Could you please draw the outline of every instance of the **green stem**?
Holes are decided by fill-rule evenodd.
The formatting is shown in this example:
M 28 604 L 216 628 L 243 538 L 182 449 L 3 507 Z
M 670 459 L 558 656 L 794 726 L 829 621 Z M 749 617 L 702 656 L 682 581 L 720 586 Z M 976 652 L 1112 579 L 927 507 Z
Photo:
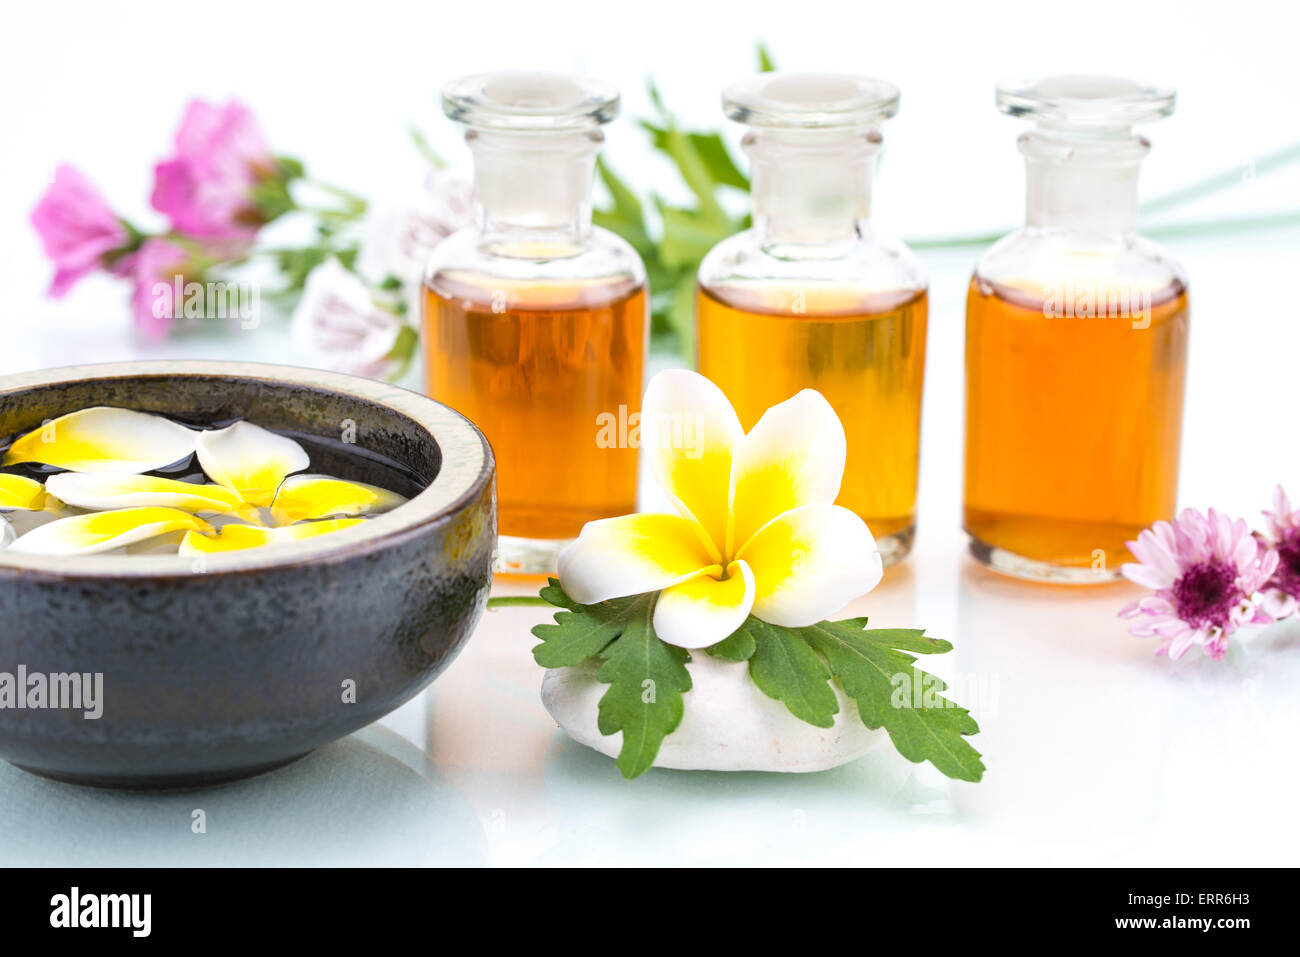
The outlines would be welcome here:
M 506 607 L 526 606 L 531 607 L 538 606 L 551 608 L 551 604 L 539 596 L 501 596 L 489 598 L 486 605 L 489 610 Z

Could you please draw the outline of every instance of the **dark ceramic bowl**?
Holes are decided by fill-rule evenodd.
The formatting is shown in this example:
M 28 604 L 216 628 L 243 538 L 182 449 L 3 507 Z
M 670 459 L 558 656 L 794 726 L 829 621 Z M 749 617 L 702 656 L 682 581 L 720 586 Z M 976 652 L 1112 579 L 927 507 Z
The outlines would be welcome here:
M 377 720 L 424 689 L 461 649 L 482 611 L 491 583 L 496 531 L 493 452 L 480 432 L 460 414 L 425 397 L 389 385 L 337 374 L 281 366 L 212 362 L 153 362 L 67 368 L 0 378 L 0 445 L 54 417 L 91 406 L 109 405 L 168 415 L 197 425 L 241 418 L 300 437 L 312 456 L 311 470 L 387 486 L 405 480 L 411 501 L 358 527 L 292 545 L 205 556 L 200 564 L 175 556 L 40 557 L 0 551 L 0 676 L 102 674 L 102 715 L 95 720 L 74 709 L 0 707 L 0 757 L 37 774 L 82 784 L 129 788 L 188 787 L 240 778 L 275 768 Z

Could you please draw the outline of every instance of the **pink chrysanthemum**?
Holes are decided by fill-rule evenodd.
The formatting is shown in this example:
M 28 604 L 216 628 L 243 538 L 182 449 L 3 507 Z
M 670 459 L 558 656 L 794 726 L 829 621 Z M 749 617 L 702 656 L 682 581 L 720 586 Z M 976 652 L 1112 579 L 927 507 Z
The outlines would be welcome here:
M 1293 509 L 1282 486 L 1278 484 L 1274 493 L 1273 510 L 1263 512 L 1267 522 L 1267 539 L 1265 544 L 1272 547 L 1278 555 L 1278 564 L 1272 576 L 1263 587 L 1263 599 L 1261 604 L 1265 612 L 1276 619 L 1288 617 L 1300 611 L 1300 508 Z
M 1207 515 L 1187 508 L 1171 523 L 1159 521 L 1127 545 L 1140 562 L 1124 564 L 1121 572 L 1132 582 L 1155 590 L 1155 594 L 1129 605 L 1119 613 L 1124 618 L 1141 618 L 1131 628 L 1132 635 L 1161 637 L 1158 652 L 1177 660 L 1194 645 L 1200 645 L 1213 660 L 1223 658 L 1230 637 L 1241 625 L 1270 623 L 1273 619 L 1257 605 L 1256 594 L 1277 568 L 1279 554 L 1256 540 L 1243 519 L 1234 521 L 1210 508 Z

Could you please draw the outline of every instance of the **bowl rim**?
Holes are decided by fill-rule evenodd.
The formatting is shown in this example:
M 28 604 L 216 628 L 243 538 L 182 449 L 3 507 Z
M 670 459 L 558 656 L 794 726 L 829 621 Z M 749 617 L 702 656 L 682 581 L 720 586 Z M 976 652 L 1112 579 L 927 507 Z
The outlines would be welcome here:
M 41 556 L 0 550 L 0 579 L 14 576 L 52 580 L 85 579 L 105 580 L 118 579 L 144 580 L 219 577 L 345 561 L 397 545 L 456 514 L 475 501 L 494 477 L 495 465 L 491 447 L 483 433 L 462 414 L 426 396 L 392 384 L 325 370 L 257 362 L 206 360 L 149 360 L 60 367 L 0 376 L 0 404 L 11 393 L 96 379 L 169 378 L 177 377 L 243 379 L 307 387 L 338 393 L 382 406 L 424 428 L 439 445 L 443 464 L 431 485 L 400 506 L 359 525 L 315 539 L 236 552 L 217 553 L 194 559 L 178 556 L 133 556 L 125 562 L 121 556 Z

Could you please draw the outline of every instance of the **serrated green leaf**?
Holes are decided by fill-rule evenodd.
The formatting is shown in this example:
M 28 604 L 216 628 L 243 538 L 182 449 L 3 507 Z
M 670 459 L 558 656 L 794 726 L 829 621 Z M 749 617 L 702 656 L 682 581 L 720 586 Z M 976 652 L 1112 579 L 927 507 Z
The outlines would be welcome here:
M 657 637 L 652 627 L 653 595 L 642 596 L 623 621 L 620 636 L 601 652 L 602 663 L 597 679 L 611 686 L 600 699 L 598 710 L 598 728 L 604 736 L 622 732 L 622 745 L 616 763 L 624 778 L 637 777 L 652 765 L 664 738 L 678 727 L 684 712 L 683 694 L 691 689 L 691 678 L 684 665 L 691 659 L 685 650 L 665 643 Z
M 752 636 L 755 643 L 755 652 L 749 660 L 749 672 L 756 685 L 769 697 L 782 702 L 798 718 L 817 727 L 830 728 L 839 709 L 838 699 L 830 685 L 831 672 L 826 663 L 801 634 L 795 630 L 769 624 L 751 616 L 741 628 Z
M 539 624 L 532 629 L 532 634 L 544 642 L 533 648 L 533 655 L 539 665 L 549 668 L 576 666 L 601 653 L 641 612 L 641 605 L 652 604 L 653 594 L 618 599 L 587 606 L 576 604 L 565 595 L 556 580 L 551 579 L 551 584 L 542 589 L 540 595 L 550 603 L 566 609 L 555 614 L 555 624 Z
M 751 616 L 743 625 L 724 640 L 705 649 L 710 655 L 735 662 L 743 662 L 749 660 L 755 652 L 756 644 L 753 634 L 746 627 L 750 621 L 756 620 Z
M 915 658 L 906 651 L 929 653 L 945 650 L 946 641 L 931 645 L 914 630 L 867 631 L 860 628 L 865 619 L 821 623 L 798 630 L 820 652 L 848 695 L 855 699 L 863 722 L 870 728 L 885 727 L 898 752 L 912 762 L 930 761 L 942 773 L 962 780 L 979 781 L 985 769 L 979 754 L 964 737 L 978 732 L 978 725 L 966 709 L 958 707 L 940 694 L 947 687 L 940 679 L 914 668 Z M 923 703 L 918 707 L 911 691 L 918 688 L 927 689 Z

